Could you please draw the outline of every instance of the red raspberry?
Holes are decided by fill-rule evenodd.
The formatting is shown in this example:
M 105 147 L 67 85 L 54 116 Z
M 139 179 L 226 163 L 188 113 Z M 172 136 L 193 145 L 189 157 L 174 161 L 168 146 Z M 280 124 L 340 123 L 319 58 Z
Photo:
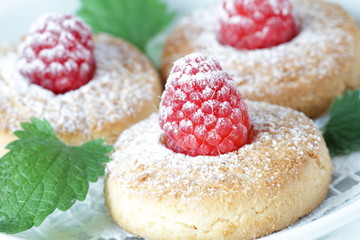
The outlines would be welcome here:
M 220 19 L 220 29 L 218 36 L 220 43 L 240 49 L 255 49 L 271 47 L 289 41 L 297 35 L 297 26 L 292 11 L 292 3 L 288 0 L 226 0 L 222 3 L 222 7 Z
M 248 135 L 251 125 L 247 111 L 247 107 L 241 97 L 240 93 L 233 84 L 231 77 L 223 70 L 217 61 L 209 57 L 205 57 L 197 53 L 193 53 L 182 58 L 176 61 L 167 81 L 160 105 L 159 110 L 159 119 L 160 127 L 165 131 L 166 146 L 176 152 L 187 154 L 191 156 L 204 155 L 217 155 L 236 150 L 247 143 Z
M 30 82 L 41 86 L 52 91 L 56 94 L 64 93 L 71 90 L 77 89 L 87 83 L 92 77 L 95 70 L 94 47 L 94 43 L 92 39 L 92 30 L 79 18 L 69 14 L 46 14 L 41 17 L 32 26 L 29 33 L 20 48 L 20 53 L 19 70 L 21 74 L 28 78 Z

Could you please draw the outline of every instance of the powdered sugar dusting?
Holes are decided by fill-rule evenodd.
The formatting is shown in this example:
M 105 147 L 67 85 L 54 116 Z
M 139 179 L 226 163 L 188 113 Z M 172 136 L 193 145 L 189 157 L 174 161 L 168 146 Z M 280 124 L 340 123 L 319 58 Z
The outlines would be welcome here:
M 183 20 L 180 24 L 181 26 L 193 25 L 193 30 L 188 31 L 185 37 L 191 41 L 200 52 L 205 52 L 218 60 L 234 79 L 236 83 L 244 94 L 252 94 L 259 95 L 269 92 L 275 93 L 281 85 L 281 81 L 286 78 L 294 78 L 294 76 L 303 76 L 306 82 L 306 75 L 315 75 L 322 80 L 325 76 L 333 74 L 337 71 L 336 62 L 340 59 L 344 61 L 351 58 L 354 52 L 346 50 L 353 49 L 354 43 L 354 38 L 342 29 L 344 18 L 332 18 L 325 12 L 321 10 L 321 6 L 312 0 L 310 4 L 295 4 L 294 11 L 301 24 L 302 29 L 298 36 L 290 42 L 282 44 L 274 48 L 248 51 L 236 51 L 231 47 L 227 47 L 220 44 L 217 39 L 218 22 L 216 17 L 217 13 L 217 9 L 205 10 L 199 11 L 190 17 Z M 322 67 L 312 67 L 315 63 L 319 64 Z M 202 29 L 202 34 L 194 34 Z M 238 74 L 239 69 L 243 74 Z M 327 52 L 332 52 L 331 56 Z
M 141 196 L 151 196 L 160 197 L 164 195 L 191 199 L 215 194 L 220 195 L 229 193 L 240 192 L 246 195 L 250 195 L 261 189 L 267 188 L 269 192 L 273 191 L 282 186 L 287 180 L 286 176 L 295 176 L 307 161 L 316 161 L 316 157 L 308 156 L 318 156 L 322 139 L 321 134 L 312 121 L 307 118 L 302 114 L 289 109 L 263 103 L 248 102 L 250 116 L 252 120 L 254 137 L 251 144 L 247 144 L 237 151 L 217 156 L 203 156 L 191 157 L 187 155 L 176 153 L 166 148 L 162 142 L 162 132 L 157 123 L 158 114 L 155 114 L 125 131 L 118 140 L 115 146 L 116 150 L 112 156 L 113 161 L 107 165 L 107 174 L 112 178 L 116 178 L 119 183 L 129 191 L 135 191 Z
M 135 118 L 148 102 L 158 98 L 159 82 L 157 74 L 145 57 L 141 55 L 125 42 L 120 43 L 106 35 L 99 35 L 94 38 L 96 43 L 95 52 L 97 69 L 94 77 L 89 83 L 78 89 L 59 95 L 55 95 L 50 91 L 31 83 L 17 71 L 16 65 L 18 57 L 15 49 L 9 51 L 0 60 L 0 88 L 2 92 L 0 96 L 0 111 L 1 115 L 0 130 L 10 132 L 20 128 L 19 122 L 28 121 L 30 117 L 46 118 L 58 132 L 73 134 L 82 133 L 84 140 L 102 136 L 92 136 L 93 132 L 101 129 L 107 123 L 126 121 L 122 119 Z M 128 121 L 120 124 L 128 125 Z
M 165 46 L 163 61 L 163 69 L 165 76 L 169 73 L 174 60 L 191 52 L 198 52 L 215 57 L 233 79 L 245 99 L 266 101 L 310 112 L 309 107 L 322 108 L 317 111 L 325 111 L 323 104 L 326 102 L 330 103 L 335 96 L 340 94 L 348 87 L 354 87 L 355 80 L 344 77 L 344 69 L 354 72 L 353 62 L 357 55 L 359 36 L 356 24 L 350 16 L 336 6 L 322 1 L 294 0 L 294 14 L 300 28 L 299 34 L 289 42 L 281 44 L 275 47 L 255 50 L 240 50 L 220 44 L 217 37 L 219 27 L 218 8 L 214 8 L 197 11 L 181 20 L 171 34 Z M 313 105 L 312 99 L 318 99 L 321 104 Z M 287 95 L 291 92 L 292 96 Z

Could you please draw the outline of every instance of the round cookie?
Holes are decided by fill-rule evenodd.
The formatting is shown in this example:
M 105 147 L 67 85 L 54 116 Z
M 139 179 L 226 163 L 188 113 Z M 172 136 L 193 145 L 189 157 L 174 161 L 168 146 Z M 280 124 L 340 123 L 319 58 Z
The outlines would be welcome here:
M 49 121 L 60 138 L 69 144 L 80 144 L 88 140 L 99 138 L 105 138 L 107 143 L 112 144 L 123 130 L 136 122 L 145 118 L 155 111 L 159 101 L 159 96 L 162 90 L 158 74 L 148 59 L 136 48 L 123 40 L 104 34 L 94 36 L 95 47 L 96 71 L 92 80 L 81 88 L 62 94 L 56 95 L 50 91 L 39 86 L 31 83 L 20 74 L 17 68 L 18 55 L 17 50 L 17 45 L 5 46 L 0 47 L 0 116 L 2 120 L 0 124 L 0 132 L 1 150 L 12 138 L 11 132 L 20 128 L 20 122 L 29 121 L 30 117 L 44 118 Z
M 162 61 L 162 72 L 165 77 L 169 74 L 172 65 L 175 60 L 192 52 L 199 52 L 214 56 L 221 63 L 223 67 L 233 78 L 245 99 L 268 102 L 293 108 L 303 112 L 313 119 L 325 113 L 335 97 L 342 94 L 346 88 L 354 89 L 360 86 L 360 32 L 353 18 L 337 5 L 323 1 L 299 0 L 293 0 L 294 13 L 299 23 L 300 31 L 296 37 L 289 42 L 281 44 L 275 47 L 255 50 L 240 50 L 220 44 L 217 38 L 217 34 L 219 26 L 218 19 L 218 9 L 214 8 L 198 11 L 180 21 L 174 29 L 165 43 Z
M 269 234 L 286 227 L 318 206 L 326 196 L 331 176 L 331 163 L 328 151 L 321 134 L 312 121 L 303 114 L 294 110 L 266 103 L 248 101 L 248 110 L 253 125 L 251 142 L 236 151 L 216 156 L 202 156 L 192 157 L 169 150 L 162 142 L 162 133 L 157 121 L 158 115 L 156 114 L 124 131 L 115 144 L 116 149 L 112 156 L 113 161 L 107 165 L 107 174 L 105 182 L 105 193 L 106 203 L 114 220 L 127 231 L 148 239 L 252 239 Z

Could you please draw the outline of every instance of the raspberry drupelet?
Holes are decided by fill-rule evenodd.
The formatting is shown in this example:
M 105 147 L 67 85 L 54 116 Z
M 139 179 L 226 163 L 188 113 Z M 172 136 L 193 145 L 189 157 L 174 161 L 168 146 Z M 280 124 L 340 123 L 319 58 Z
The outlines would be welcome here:
M 233 80 L 221 67 L 219 63 L 215 60 L 197 53 L 193 53 L 182 58 L 175 62 L 174 66 L 167 81 L 160 105 L 159 110 L 159 119 L 160 127 L 164 130 L 166 143 L 167 147 L 178 153 L 183 153 L 191 156 L 204 155 L 217 155 L 237 150 L 242 146 L 247 143 L 249 132 L 251 125 L 246 106 L 239 92 L 233 84 Z
M 21 74 L 27 78 L 30 82 L 41 86 L 57 94 L 65 93 L 68 91 L 77 89 L 89 82 L 93 76 L 95 70 L 94 43 L 92 37 L 92 30 L 79 18 L 70 14 L 51 13 L 43 15 L 31 26 L 30 31 L 21 45 L 19 51 L 20 51 L 19 70 Z
M 220 26 L 218 37 L 220 43 L 240 49 L 248 49 L 248 50 L 272 47 L 291 40 L 296 36 L 298 31 L 295 19 L 292 12 L 293 6 L 289 0 L 224 0 L 221 5 Z

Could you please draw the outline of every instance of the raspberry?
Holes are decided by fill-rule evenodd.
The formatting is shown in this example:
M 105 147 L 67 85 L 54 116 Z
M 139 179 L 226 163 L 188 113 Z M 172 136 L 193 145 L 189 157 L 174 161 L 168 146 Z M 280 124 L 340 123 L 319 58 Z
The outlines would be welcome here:
M 159 121 L 160 127 L 164 130 L 166 143 L 167 147 L 178 153 L 183 153 L 191 156 L 204 155 L 217 155 L 236 150 L 247 143 L 248 135 L 251 126 L 246 106 L 241 97 L 240 93 L 233 84 L 231 77 L 225 72 L 217 61 L 209 57 L 205 57 L 197 53 L 193 53 L 182 58 L 176 61 L 167 81 L 160 105 L 159 110 Z
M 79 18 L 69 14 L 45 14 L 36 22 L 32 25 L 29 33 L 20 47 L 19 72 L 31 82 L 52 91 L 56 94 L 61 94 L 71 90 L 77 89 L 87 83 L 92 77 L 95 70 L 94 43 L 92 37 L 92 30 Z
M 220 29 L 218 35 L 220 43 L 240 49 L 255 49 L 272 47 L 285 42 L 289 41 L 295 37 L 297 33 L 297 26 L 292 11 L 292 3 L 288 0 L 226 0 L 222 3 L 222 7 L 220 21 Z

